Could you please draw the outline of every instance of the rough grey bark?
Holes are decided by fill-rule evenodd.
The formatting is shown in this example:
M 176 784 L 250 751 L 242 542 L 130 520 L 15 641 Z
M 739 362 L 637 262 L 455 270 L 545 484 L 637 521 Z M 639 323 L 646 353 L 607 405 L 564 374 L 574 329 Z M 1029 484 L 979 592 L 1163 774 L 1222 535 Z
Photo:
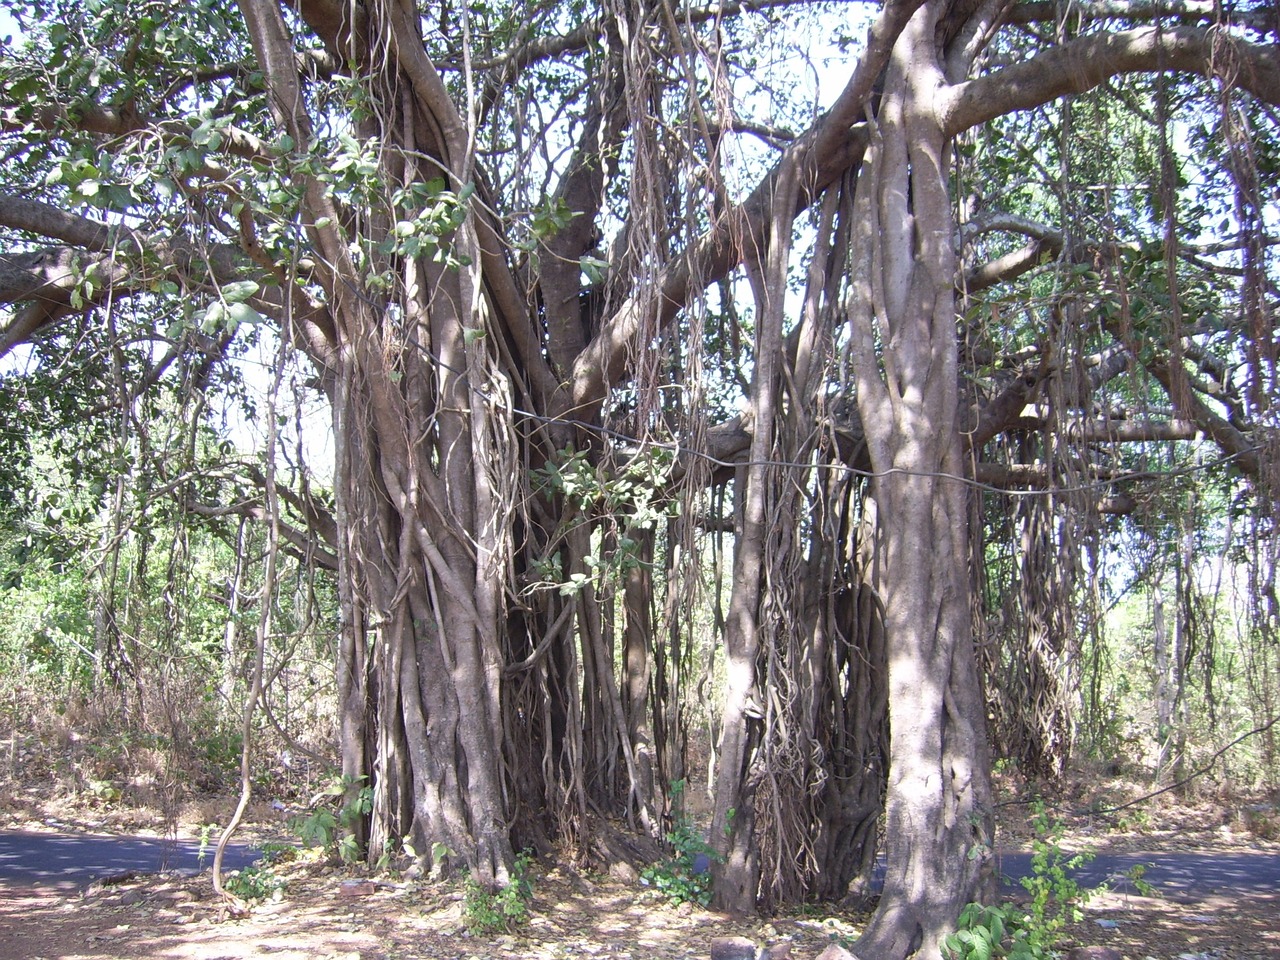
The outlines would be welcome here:
M 935 104 L 946 81 L 933 38 L 945 3 L 928 3 L 915 15 L 895 47 L 876 119 L 876 130 L 857 184 L 849 306 L 858 402 L 874 472 L 873 489 L 879 518 L 881 552 L 877 586 L 884 606 L 891 739 L 886 810 L 887 876 L 879 910 L 853 950 L 863 958 L 935 957 L 961 906 L 980 895 L 989 866 L 993 816 L 985 722 L 971 633 L 968 568 L 968 506 L 957 421 L 957 350 L 953 285 L 957 260 L 948 183 L 948 138 Z

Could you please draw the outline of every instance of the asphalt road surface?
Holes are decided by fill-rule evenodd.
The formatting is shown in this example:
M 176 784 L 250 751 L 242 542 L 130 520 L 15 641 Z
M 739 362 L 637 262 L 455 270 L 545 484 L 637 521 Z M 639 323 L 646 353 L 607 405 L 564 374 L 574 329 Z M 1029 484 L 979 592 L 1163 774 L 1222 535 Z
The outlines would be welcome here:
M 57 889 L 67 891 L 83 889 L 95 881 L 131 873 L 146 874 L 173 871 L 193 874 L 211 866 L 214 850 L 211 844 L 202 858 L 199 842 L 106 835 L 33 832 L 0 832 L 0 886 Z M 253 863 L 262 854 L 245 844 L 230 844 L 224 855 L 223 870 L 237 869 Z
M 1092 889 L 1106 882 L 1114 892 L 1139 893 L 1126 874 L 1135 866 L 1146 866 L 1142 879 L 1151 884 L 1161 894 L 1171 899 L 1196 899 L 1215 894 L 1245 897 L 1262 894 L 1280 894 L 1280 854 L 1272 852 L 1185 852 L 1180 851 L 1100 855 L 1068 874 L 1083 888 Z M 1006 853 L 1001 857 L 1000 866 L 1007 888 L 1020 889 L 1017 879 L 1031 874 L 1031 855 L 1027 853 Z
M 195 873 L 212 865 L 212 847 L 201 859 L 199 842 L 102 835 L 31 832 L 0 832 L 0 886 L 42 887 L 77 891 L 98 880 L 132 872 L 142 874 L 169 871 Z M 1280 854 L 1261 852 L 1172 852 L 1101 855 L 1070 874 L 1082 887 L 1091 888 L 1107 881 L 1115 892 L 1137 892 L 1125 875 L 1133 866 L 1146 865 L 1144 879 L 1165 896 L 1178 899 L 1199 898 L 1215 894 L 1244 896 L 1280 893 Z M 999 865 L 1008 889 L 1018 890 L 1017 879 L 1031 873 L 1031 855 L 1026 853 L 1005 853 Z M 230 844 L 224 858 L 224 869 L 237 869 L 253 863 L 261 853 L 245 844 Z

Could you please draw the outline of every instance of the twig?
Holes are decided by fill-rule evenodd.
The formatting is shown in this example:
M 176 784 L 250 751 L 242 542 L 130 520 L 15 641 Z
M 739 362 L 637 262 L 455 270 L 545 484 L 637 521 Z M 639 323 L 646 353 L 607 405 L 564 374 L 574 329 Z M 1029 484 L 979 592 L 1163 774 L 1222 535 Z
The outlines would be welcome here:
M 1147 801 L 1162 794 L 1179 788 L 1208 772 L 1218 758 L 1243 740 L 1266 731 L 1280 722 L 1280 714 L 1268 722 L 1241 735 L 1231 742 L 1214 753 L 1205 764 L 1182 779 L 1176 782 L 1127 802 L 1116 806 L 1097 810 L 1084 810 L 1076 811 L 1077 815 L 1104 815 L 1114 813 Z

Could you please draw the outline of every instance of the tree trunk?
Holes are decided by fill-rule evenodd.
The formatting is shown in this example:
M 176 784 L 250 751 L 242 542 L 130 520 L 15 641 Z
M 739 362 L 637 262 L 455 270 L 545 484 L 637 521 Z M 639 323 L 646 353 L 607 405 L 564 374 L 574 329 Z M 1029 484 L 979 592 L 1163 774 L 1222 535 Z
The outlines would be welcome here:
M 894 48 L 877 117 L 877 132 L 857 183 L 849 311 L 859 407 L 872 462 L 882 548 L 877 587 L 885 610 L 891 742 L 886 806 L 887 875 L 879 909 L 854 950 L 864 958 L 936 957 L 963 904 L 980 896 L 990 861 L 992 806 L 984 712 L 974 655 L 969 597 L 967 503 L 957 417 L 957 345 L 953 286 L 956 273 L 953 220 L 948 193 L 948 149 L 934 106 L 944 78 L 934 37 L 943 3 L 931 2 L 918 10 Z
M 1156 725 L 1155 736 L 1157 747 L 1155 767 L 1155 786 L 1162 786 L 1165 782 L 1171 746 L 1173 709 L 1172 676 L 1170 665 L 1170 649 L 1167 613 L 1165 607 L 1163 589 L 1157 581 L 1152 594 L 1152 631 L 1154 650 L 1154 670 L 1155 674 L 1154 695 L 1156 710 Z

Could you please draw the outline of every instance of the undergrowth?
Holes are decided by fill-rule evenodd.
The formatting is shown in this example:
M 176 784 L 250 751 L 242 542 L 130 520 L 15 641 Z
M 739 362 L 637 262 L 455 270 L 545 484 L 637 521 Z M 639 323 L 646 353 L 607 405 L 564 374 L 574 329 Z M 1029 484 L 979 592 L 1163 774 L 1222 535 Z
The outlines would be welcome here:
M 944 941 L 943 952 L 947 960 L 991 960 L 996 957 L 1011 960 L 1050 960 L 1057 955 L 1055 949 L 1065 927 L 1083 918 L 1083 904 L 1099 890 L 1083 890 L 1069 874 L 1092 859 L 1093 853 L 1068 854 L 1060 848 L 1064 829 L 1059 822 L 1051 821 L 1041 801 L 1034 805 L 1031 875 L 1020 881 L 1031 897 L 1028 905 L 970 903 L 962 910 L 957 922 L 957 930 Z
M 510 931 L 527 923 L 529 919 L 529 904 L 533 895 L 533 886 L 529 874 L 532 857 L 530 852 L 526 851 L 518 855 L 511 873 L 511 882 L 493 889 L 470 877 L 466 879 L 463 903 L 463 920 L 467 930 L 475 937 Z
M 687 902 L 708 906 L 712 898 L 710 864 L 718 855 L 702 836 L 695 823 L 683 812 L 680 802 L 684 787 L 684 780 L 672 784 L 673 803 L 678 811 L 673 820 L 672 829 L 665 835 L 675 854 L 668 859 L 648 867 L 642 872 L 641 882 L 653 888 L 675 905 Z

